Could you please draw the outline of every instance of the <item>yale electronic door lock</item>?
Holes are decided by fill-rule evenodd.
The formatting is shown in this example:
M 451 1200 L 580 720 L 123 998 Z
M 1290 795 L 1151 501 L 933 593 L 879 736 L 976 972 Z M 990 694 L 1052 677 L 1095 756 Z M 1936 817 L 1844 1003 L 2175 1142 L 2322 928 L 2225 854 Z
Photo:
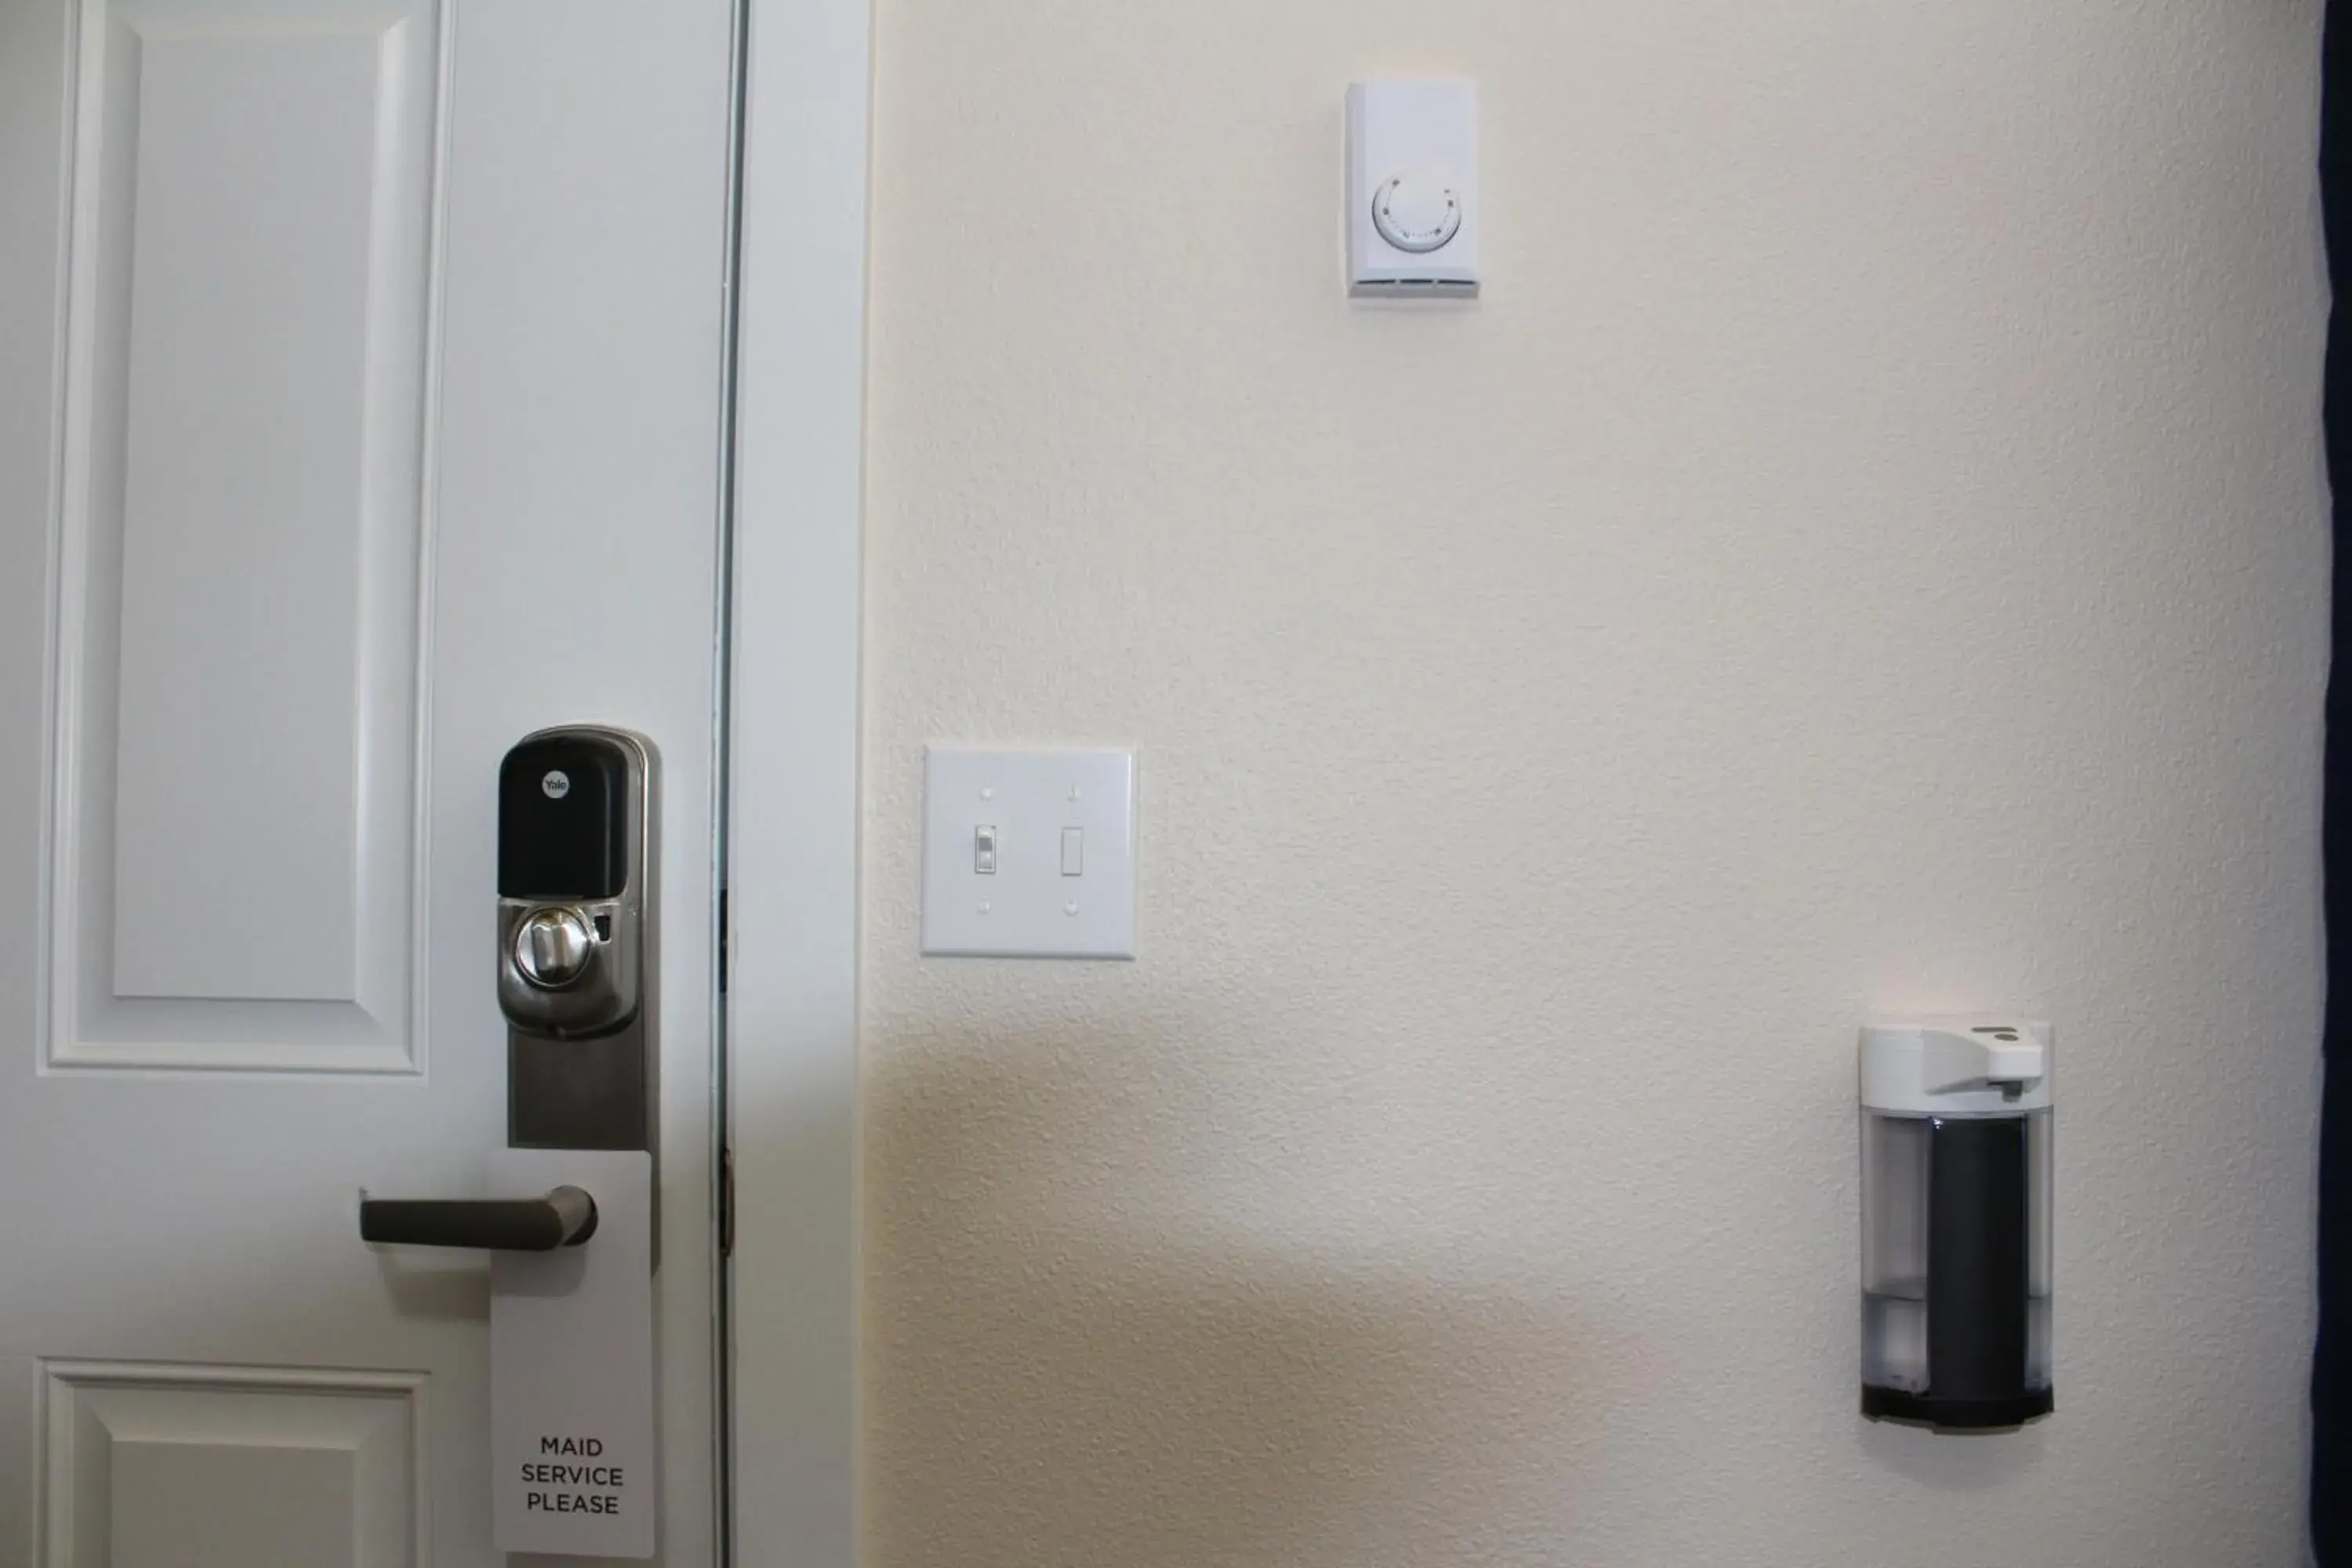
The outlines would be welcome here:
M 652 957 L 650 805 L 656 762 L 645 740 L 617 729 L 581 726 L 540 731 L 507 752 L 499 777 L 497 994 L 509 1025 L 510 1142 L 519 1147 L 652 1148 L 652 1058 L 646 1043 L 647 977 Z
M 539 731 L 510 749 L 501 764 L 499 787 L 499 1001 L 509 1022 L 517 1028 L 563 1038 L 589 1038 L 617 1031 L 634 1020 L 642 1004 L 646 863 L 645 801 L 651 758 L 644 742 L 621 731 L 574 728 Z
M 656 755 L 644 738 L 613 728 L 577 726 L 535 731 L 508 752 L 499 769 L 496 986 L 507 1030 L 509 1147 L 517 1150 L 655 1152 L 656 1090 L 651 986 L 656 909 L 650 887 Z M 595 1232 L 599 1206 L 593 1194 L 567 1184 L 539 1197 L 479 1200 L 365 1200 L 362 1233 L 370 1241 L 534 1251 L 582 1245 Z

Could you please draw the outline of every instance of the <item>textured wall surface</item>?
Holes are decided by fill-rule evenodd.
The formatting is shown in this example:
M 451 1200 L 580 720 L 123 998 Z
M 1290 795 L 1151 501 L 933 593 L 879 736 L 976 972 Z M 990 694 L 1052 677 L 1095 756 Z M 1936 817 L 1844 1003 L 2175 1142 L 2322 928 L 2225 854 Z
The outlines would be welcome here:
M 867 1523 L 879 1568 L 1461 1564 L 2274 1565 L 2300 1561 L 2318 1002 L 2316 790 L 2326 595 L 2316 409 L 2323 296 L 2313 204 L 2316 0 L 1532 5 L 1526 0 L 879 0 L 871 357 L 866 895 Z M 2059 1415 L 2019 1436 L 1943 1440 L 1857 1418 L 1853 1028 L 1866 1010 L 1986 1006 L 2060 1022 Z M 1131 966 L 922 961 L 918 953 L 920 746 L 929 740 L 1133 742 L 1143 760 L 1141 959 Z M 1452 312 L 1350 306 L 1337 259 L 1343 86 L 1353 75 L 1468 74 L 1484 90 L 1486 297 Z

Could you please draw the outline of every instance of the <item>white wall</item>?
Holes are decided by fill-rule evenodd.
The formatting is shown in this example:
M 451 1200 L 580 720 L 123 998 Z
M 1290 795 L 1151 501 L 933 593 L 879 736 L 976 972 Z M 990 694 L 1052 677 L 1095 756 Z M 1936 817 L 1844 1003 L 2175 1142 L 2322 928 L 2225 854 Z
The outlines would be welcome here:
M 870 451 L 866 963 L 868 1532 L 882 1568 L 1452 1564 L 2278 1564 L 2300 1560 L 2319 978 L 2316 798 L 2327 592 L 2316 405 L 2324 295 L 2313 212 L 2317 0 L 1693 1 L 1669 5 L 1339 0 L 880 0 L 877 37 Z M 2058 1416 L 2019 1436 L 1942 1440 L 1857 1418 L 1853 1026 L 1872 1008 L 2015 1007 L 2061 1023 Z M 1141 960 L 1130 967 L 919 959 L 919 752 L 925 739 L 1132 741 L 1144 759 Z M 1437 314 L 1350 306 L 1337 275 L 1342 89 L 1354 75 L 1465 73 L 1484 89 L 1486 295 Z

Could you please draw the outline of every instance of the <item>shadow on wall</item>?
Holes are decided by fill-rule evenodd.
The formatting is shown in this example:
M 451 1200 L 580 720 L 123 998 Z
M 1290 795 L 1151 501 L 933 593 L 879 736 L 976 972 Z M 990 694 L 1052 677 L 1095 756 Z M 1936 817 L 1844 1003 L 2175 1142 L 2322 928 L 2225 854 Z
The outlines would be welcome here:
M 1489 1271 L 1454 1255 L 1416 1272 L 1369 1240 L 1355 1252 L 1286 1247 L 1244 1224 L 1317 1205 L 1296 1192 L 1225 1215 L 1181 1176 L 1192 1153 L 1173 1142 L 1214 1084 L 1181 1081 L 1165 1057 L 1137 1062 L 1138 1042 L 1066 1029 L 1010 1037 L 975 1034 L 889 1053 L 866 1090 L 869 1257 L 889 1261 L 866 1279 L 868 1519 L 877 1562 L 960 1568 L 1367 1562 L 1443 1542 L 1454 1560 L 1543 1559 L 1571 1523 L 1587 1474 L 1610 1463 L 1603 1418 L 1639 1393 L 1638 1339 L 1594 1316 L 1537 1269 Z M 1275 1148 L 1255 1173 L 1272 1179 L 1285 1163 Z M 1041 1147 L 1035 1129 L 1067 1130 Z M 1165 1019 L 1154 1037 L 1185 1037 Z

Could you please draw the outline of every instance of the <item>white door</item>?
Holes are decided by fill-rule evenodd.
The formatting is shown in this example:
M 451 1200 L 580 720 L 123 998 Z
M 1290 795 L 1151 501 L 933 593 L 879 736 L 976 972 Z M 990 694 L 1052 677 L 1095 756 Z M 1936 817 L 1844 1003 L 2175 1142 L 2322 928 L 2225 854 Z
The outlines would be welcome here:
M 0 1563 L 61 1568 L 469 1568 L 499 1561 L 490 1541 L 486 1268 L 480 1254 L 364 1246 L 357 1195 L 476 1196 L 506 1135 L 505 1035 L 494 992 L 496 774 L 506 748 L 543 725 L 592 721 L 642 732 L 659 751 L 660 1410 L 663 1561 L 706 1564 L 714 1553 L 713 773 L 731 5 L 711 0 L 12 0 L 0 7 Z

